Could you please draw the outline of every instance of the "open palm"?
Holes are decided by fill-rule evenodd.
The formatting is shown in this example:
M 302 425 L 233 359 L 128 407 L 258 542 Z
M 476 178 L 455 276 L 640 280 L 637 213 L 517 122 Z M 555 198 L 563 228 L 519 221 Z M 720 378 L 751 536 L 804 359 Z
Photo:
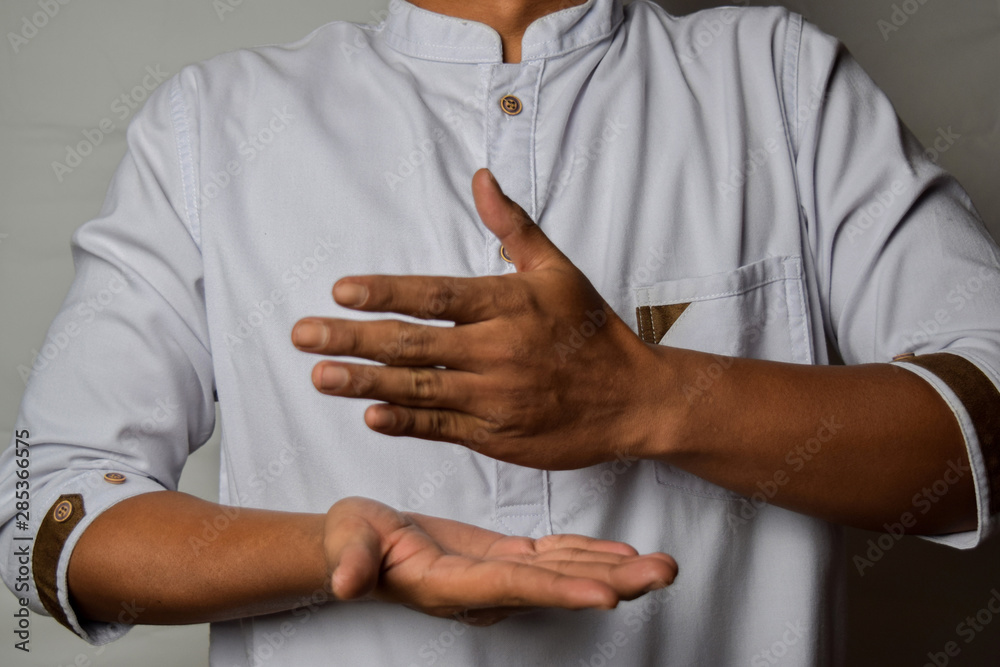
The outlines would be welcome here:
M 459 615 L 462 621 L 479 626 L 494 623 L 514 613 L 539 608 L 614 608 L 620 600 L 629 600 L 673 582 L 678 566 L 669 555 L 658 553 L 641 556 L 629 545 L 574 535 L 551 535 L 536 539 L 509 536 L 453 520 L 401 512 L 371 499 L 352 497 L 340 501 L 328 511 L 325 545 L 333 593 L 341 600 L 367 598 L 400 603 L 427 614 L 441 617 Z

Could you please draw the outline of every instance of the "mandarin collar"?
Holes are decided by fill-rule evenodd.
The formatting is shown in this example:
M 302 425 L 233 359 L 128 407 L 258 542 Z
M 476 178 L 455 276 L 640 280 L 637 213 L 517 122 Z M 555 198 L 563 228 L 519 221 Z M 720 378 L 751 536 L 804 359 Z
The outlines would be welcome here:
M 431 60 L 466 63 L 502 63 L 502 42 L 498 32 L 484 23 L 455 17 L 426 10 L 404 0 L 390 0 L 389 13 L 380 30 L 380 35 L 391 48 L 406 55 Z M 528 27 L 522 39 L 522 62 L 558 56 L 603 39 L 612 33 L 623 20 L 622 0 L 587 0 L 582 4 L 557 11 L 536 19 Z

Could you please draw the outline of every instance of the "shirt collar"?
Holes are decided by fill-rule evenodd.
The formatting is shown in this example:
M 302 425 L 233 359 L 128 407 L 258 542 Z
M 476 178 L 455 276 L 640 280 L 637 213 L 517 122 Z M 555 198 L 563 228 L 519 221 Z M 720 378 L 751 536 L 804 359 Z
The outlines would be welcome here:
M 499 33 L 486 24 L 429 11 L 416 6 L 406 0 L 390 0 L 389 14 L 382 27 L 381 34 L 388 45 L 403 54 L 430 60 L 471 63 L 502 62 L 502 45 Z M 558 56 L 605 38 L 615 30 L 623 18 L 622 0 L 588 0 L 584 3 L 543 16 L 529 25 L 522 39 L 522 61 Z

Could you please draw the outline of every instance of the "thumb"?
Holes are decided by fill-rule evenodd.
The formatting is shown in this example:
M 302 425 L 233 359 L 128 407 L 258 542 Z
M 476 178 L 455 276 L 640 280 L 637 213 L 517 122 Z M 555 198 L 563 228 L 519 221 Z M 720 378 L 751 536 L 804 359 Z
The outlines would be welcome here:
M 518 204 L 505 195 L 491 172 L 485 168 L 479 170 L 474 174 L 472 184 L 473 194 L 477 210 L 482 220 L 504 246 L 506 254 L 513 260 L 518 272 L 536 270 L 550 266 L 554 263 L 568 261 L 561 251 L 554 245 Z
M 327 549 L 331 557 L 332 574 L 331 586 L 334 596 L 341 600 L 350 600 L 362 597 L 372 592 L 378 582 L 382 557 L 381 539 L 378 533 L 368 521 L 360 516 L 350 516 L 339 522 L 332 534 L 328 536 Z

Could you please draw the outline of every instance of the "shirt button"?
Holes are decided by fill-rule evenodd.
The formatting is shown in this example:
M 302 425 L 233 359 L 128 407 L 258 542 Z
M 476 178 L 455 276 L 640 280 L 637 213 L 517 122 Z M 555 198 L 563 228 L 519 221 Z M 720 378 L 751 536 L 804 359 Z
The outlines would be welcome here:
M 111 472 L 104 475 L 104 480 L 109 483 L 117 485 L 122 484 L 126 481 L 126 476 L 120 473 Z
M 514 262 L 510 257 L 506 251 L 505 246 L 501 246 L 500 251 L 500 255 L 503 260 L 508 263 L 513 264 Z
M 73 512 L 73 506 L 71 502 L 67 500 L 63 500 L 56 505 L 53 512 L 53 518 L 56 522 L 61 523 L 69 519 Z
M 518 97 L 511 95 L 506 95 L 500 99 L 500 105 L 502 109 L 507 115 L 514 116 L 518 115 L 524 109 L 521 101 Z

